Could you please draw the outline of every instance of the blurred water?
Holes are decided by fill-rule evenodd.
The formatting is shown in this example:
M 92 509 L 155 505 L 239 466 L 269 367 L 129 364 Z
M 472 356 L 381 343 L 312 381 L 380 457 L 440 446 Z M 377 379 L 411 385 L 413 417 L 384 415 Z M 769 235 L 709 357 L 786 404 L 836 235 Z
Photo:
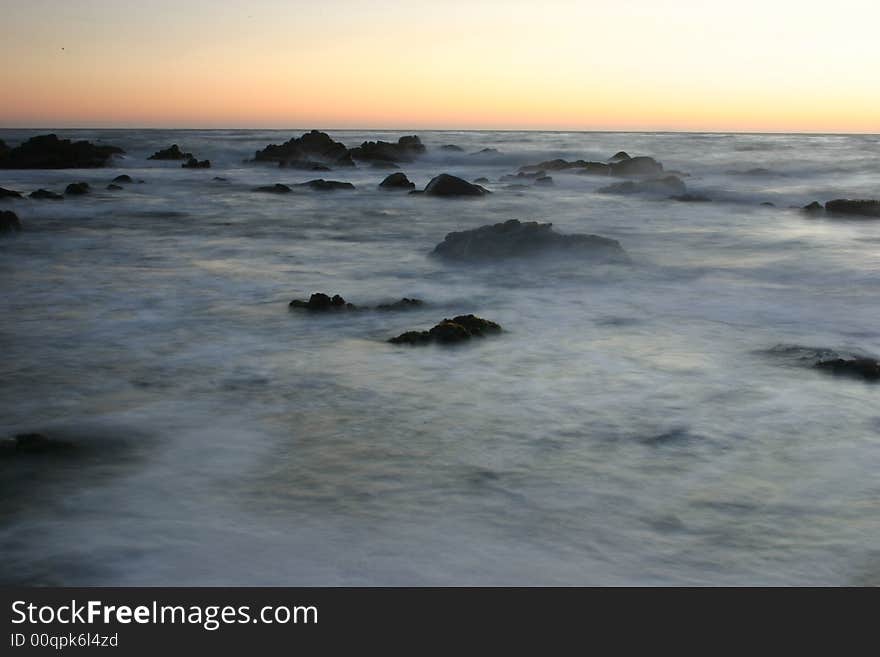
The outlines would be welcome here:
M 86 460 L 1 463 L 7 507 L 0 517 L 1 581 L 56 584 L 843 584 L 880 582 L 880 417 L 876 386 L 823 376 L 765 351 L 781 343 L 880 355 L 880 223 L 811 219 L 788 206 L 839 197 L 880 198 L 880 138 L 873 136 L 467 132 L 420 132 L 430 153 L 402 169 L 420 187 L 439 172 L 491 179 L 492 197 L 462 202 L 380 192 L 374 187 L 388 173 L 367 167 L 316 174 L 242 163 L 258 149 L 302 131 L 80 131 L 58 134 L 121 145 L 129 155 L 111 169 L 83 171 L 1 171 L 0 186 L 26 191 L 88 180 L 96 192 L 63 202 L 9 201 L 27 231 L 0 242 L 0 435 L 40 430 L 96 445 Z M 620 240 L 634 264 L 599 268 L 571 260 L 478 267 L 453 267 L 425 256 L 448 231 L 511 219 L 551 221 L 561 232 L 590 232 Z M 554 187 L 512 191 L 493 183 L 519 166 L 555 157 L 603 160 L 619 150 L 655 156 L 669 169 L 685 171 L 689 192 L 710 195 L 714 204 L 594 194 L 608 179 L 553 172 Z M 393 347 L 384 339 L 468 311 L 500 322 L 504 335 L 455 349 Z M 363 306 L 415 295 L 428 303 L 419 311 L 312 316 L 287 310 L 287 301 L 318 291 L 337 293 Z M 268 195 L 250 192 L 256 184 L 301 182 L 317 177 L 354 182 L 357 192 Z M 144 158 L 173 142 L 214 164 L 211 170 L 188 170 Z M 330 134 L 348 145 L 405 134 L 334 131 Z M 103 189 L 121 171 L 143 181 L 117 193 Z M 40 131 L 0 131 L 9 144 Z M 438 150 L 448 143 L 462 145 L 464 154 Z M 469 155 L 483 148 L 497 148 L 498 156 Z

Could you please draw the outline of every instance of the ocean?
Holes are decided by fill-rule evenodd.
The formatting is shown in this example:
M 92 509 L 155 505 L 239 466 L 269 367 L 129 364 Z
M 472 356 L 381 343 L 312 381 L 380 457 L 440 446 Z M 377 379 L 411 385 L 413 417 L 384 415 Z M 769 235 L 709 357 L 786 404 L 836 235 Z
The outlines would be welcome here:
M 0 200 L 22 219 L 23 232 L 0 240 L 0 437 L 35 431 L 77 443 L 76 458 L 13 458 L 0 462 L 2 584 L 109 585 L 880 585 L 880 387 L 857 380 L 833 377 L 803 364 L 819 353 L 880 355 L 880 222 L 807 215 L 799 208 L 814 200 L 880 197 L 880 136 L 533 132 L 327 131 L 346 146 L 418 133 L 429 152 L 400 168 L 420 188 L 438 173 L 490 180 L 488 197 L 461 201 L 377 190 L 387 172 L 366 166 L 318 173 L 243 162 L 257 150 L 301 134 L 304 130 L 55 130 L 61 136 L 122 146 L 127 155 L 102 170 L 0 170 L 0 186 L 27 192 L 86 180 L 94 192 L 62 201 Z M 428 256 L 447 233 L 510 220 L 551 222 L 558 232 L 595 234 L 618 240 L 631 258 L 629 264 L 598 264 L 574 256 L 464 265 Z M 511 189 L 497 180 L 522 166 L 556 158 L 605 161 L 619 150 L 655 157 L 710 203 L 683 203 L 656 196 L 599 194 L 607 178 L 552 171 L 553 185 Z M 387 343 L 387 338 L 469 312 L 500 323 L 504 333 L 456 346 L 407 347 Z M 288 301 L 322 291 L 364 307 L 415 296 L 425 305 L 405 312 L 311 313 L 288 309 Z M 355 191 L 260 194 L 253 187 L 321 178 L 353 182 Z M 173 143 L 212 163 L 212 169 L 194 170 L 145 158 Z M 9 144 L 50 130 L 0 130 Z M 122 172 L 141 182 L 110 192 L 105 185 Z

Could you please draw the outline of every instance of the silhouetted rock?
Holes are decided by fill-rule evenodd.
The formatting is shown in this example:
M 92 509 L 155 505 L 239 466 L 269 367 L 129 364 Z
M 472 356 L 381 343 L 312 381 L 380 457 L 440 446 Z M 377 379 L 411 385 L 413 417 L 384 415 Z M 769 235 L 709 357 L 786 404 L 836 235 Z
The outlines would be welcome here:
M 677 176 L 667 176 L 666 177 L 640 181 L 629 181 L 613 184 L 600 188 L 597 192 L 605 194 L 630 194 L 641 193 L 683 196 L 686 194 L 686 186 Z
M 863 379 L 866 381 L 880 381 L 880 361 L 869 358 L 855 358 L 849 359 L 838 358 L 816 362 L 815 367 L 821 370 L 837 376 L 845 376 Z
M 74 168 L 92 168 L 103 167 L 113 155 L 125 153 L 122 149 L 114 146 L 95 145 L 87 141 L 73 141 L 66 139 L 60 139 L 54 134 L 33 137 L 15 148 L 8 148 L 0 154 L 0 169 L 51 169 Z
M 449 233 L 433 250 L 432 255 L 455 261 L 488 261 L 514 257 L 533 256 L 551 253 L 571 253 L 609 261 L 622 262 L 629 260 L 618 241 L 594 235 L 579 234 L 565 235 L 552 231 L 552 223 L 523 222 L 513 219 L 505 222 L 469 230 Z
M 455 145 L 449 144 L 451 145 L 445 145 L 440 148 L 440 150 L 444 151 L 455 152 L 463 152 L 464 149 L 456 145 Z
M 410 190 L 415 189 L 415 184 L 409 180 L 405 174 L 400 172 L 399 172 L 388 175 L 379 185 L 379 189 L 392 191 L 397 190 Z
M 801 209 L 806 212 L 811 214 L 820 213 L 824 213 L 825 209 L 821 203 L 814 201 L 807 205 Z
M 713 200 L 707 196 L 696 194 L 685 194 L 681 195 L 677 195 L 671 196 L 669 198 L 676 201 L 680 202 L 693 203 L 701 203 L 710 202 Z
M 623 177 L 638 176 L 657 176 L 663 173 L 663 165 L 650 157 L 642 156 L 638 156 L 616 162 L 611 164 L 611 175 Z
M 332 297 L 323 293 L 313 293 L 308 301 L 304 301 L 297 299 L 292 300 L 288 305 L 292 308 L 300 308 L 312 311 L 351 310 L 355 309 L 354 305 L 346 302 L 339 294 Z
M 405 136 L 399 138 L 397 143 L 381 141 L 365 141 L 358 147 L 350 149 L 349 153 L 355 160 L 369 161 L 410 162 L 427 150 L 418 136 Z
M 442 344 L 453 344 L 469 340 L 473 338 L 481 338 L 487 335 L 500 332 L 502 328 L 496 323 L 470 314 L 455 317 L 451 319 L 445 319 L 427 331 L 409 331 L 388 340 L 392 344 L 426 345 L 434 342 Z
M 86 194 L 90 192 L 90 185 L 86 182 L 81 182 L 77 183 L 72 183 L 66 186 L 65 195 L 82 195 Z
M 22 198 L 21 192 L 16 191 L 7 189 L 0 187 L 0 199 L 15 198 Z
M 317 164 L 321 164 L 333 167 L 350 167 L 355 165 L 348 151 L 344 144 L 335 141 L 326 133 L 317 130 L 313 130 L 297 138 L 293 138 L 280 145 L 272 144 L 255 153 L 254 161 L 271 161 L 285 163 L 289 166 L 305 166 Z
M 119 185 L 112 183 L 108 185 L 106 189 L 110 191 L 118 191 L 123 190 L 123 187 Z
M 355 186 L 348 182 L 344 182 L 320 179 L 318 179 L 295 185 L 298 187 L 307 187 L 312 190 L 319 191 L 355 190 Z
M 433 178 L 424 189 L 424 193 L 428 195 L 444 197 L 453 197 L 482 196 L 491 192 L 480 186 L 470 183 L 460 178 L 444 173 Z
M 38 433 L 26 433 L 17 435 L 9 439 L 0 440 L 0 457 L 10 457 L 24 455 L 33 455 L 53 453 L 71 450 L 75 448 L 75 444 L 69 441 L 54 439 Z
M 130 184 L 134 182 L 130 176 L 126 174 L 122 174 L 114 178 L 111 182 L 115 184 Z
M 0 210 L 0 233 L 17 232 L 21 231 L 22 227 L 21 223 L 17 215 L 11 211 Z
M 200 161 L 194 157 L 190 157 L 186 162 L 181 165 L 182 168 L 210 168 L 211 164 L 209 160 L 204 160 Z
M 392 303 L 380 304 L 376 306 L 376 310 L 385 311 L 407 310 L 422 307 L 424 304 L 422 300 L 414 298 L 404 298 Z
M 275 185 L 259 186 L 252 191 L 260 192 L 281 194 L 293 192 L 289 186 L 279 183 L 273 184 Z
M 629 154 L 624 151 L 620 151 L 616 153 L 610 158 L 609 157 L 609 162 L 619 162 L 632 159 Z
M 844 215 L 851 215 L 865 217 L 880 218 L 880 201 L 876 200 L 861 200 L 838 199 L 829 201 L 825 205 L 825 210 L 831 214 Z
M 29 197 L 36 200 L 63 200 L 64 196 L 60 194 L 47 190 L 41 188 L 29 194 Z
M 173 145 L 165 149 L 160 150 L 156 152 L 147 159 L 151 160 L 188 160 L 194 157 L 192 153 L 186 152 L 182 152 L 177 144 L 173 144 Z

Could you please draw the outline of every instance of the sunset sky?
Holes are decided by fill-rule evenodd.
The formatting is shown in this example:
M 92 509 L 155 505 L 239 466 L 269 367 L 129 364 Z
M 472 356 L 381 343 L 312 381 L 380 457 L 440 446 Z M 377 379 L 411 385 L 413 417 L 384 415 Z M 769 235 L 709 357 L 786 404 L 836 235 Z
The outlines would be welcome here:
M 840 0 L 829 4 L 795 0 L 579 0 L 509 1 L 329 0 L 301 2 L 292 0 L 5 0 L 0 33 L 1 127 L 143 126 L 160 127 L 445 128 L 880 132 L 880 1 Z

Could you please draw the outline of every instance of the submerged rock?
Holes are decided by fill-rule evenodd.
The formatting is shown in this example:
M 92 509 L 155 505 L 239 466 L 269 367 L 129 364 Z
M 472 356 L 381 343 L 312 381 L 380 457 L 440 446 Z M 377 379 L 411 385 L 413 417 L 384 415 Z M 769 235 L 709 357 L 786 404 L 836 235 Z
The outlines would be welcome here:
M 29 197 L 36 200 L 63 200 L 64 196 L 60 194 L 41 188 L 29 194 Z
M 279 183 L 272 185 L 260 186 L 253 189 L 253 191 L 267 193 L 272 193 L 281 194 L 293 192 L 292 191 L 291 187 Z
M 16 191 L 7 189 L 0 187 L 0 199 L 11 198 L 22 198 L 21 192 Z
M 611 261 L 621 262 L 629 260 L 618 241 L 594 235 L 580 234 L 563 235 L 552 230 L 552 223 L 523 222 L 513 219 L 505 222 L 464 231 L 449 233 L 441 243 L 432 251 L 432 255 L 451 260 L 464 261 L 488 261 L 514 257 L 532 256 L 555 252 L 561 252 L 586 255 Z
M 475 156 L 488 156 L 492 157 L 501 155 L 501 153 L 498 149 L 494 148 L 484 148 L 479 151 L 471 153 L 470 155 Z
M 409 180 L 405 174 L 400 172 L 399 172 L 388 175 L 379 185 L 379 189 L 390 191 L 399 190 L 410 190 L 415 189 L 415 184 Z
M 861 200 L 838 199 L 829 201 L 825 205 L 825 210 L 832 214 L 861 216 L 865 217 L 880 218 L 880 201 L 876 200 Z
M 693 203 L 699 203 L 712 202 L 712 199 L 706 196 L 697 194 L 691 194 L 687 194 L 670 196 L 669 198 L 676 201 L 680 202 Z
M 190 157 L 186 162 L 181 165 L 182 168 L 211 168 L 211 164 L 209 160 L 204 160 L 200 161 L 194 157 Z
M 356 160 L 369 161 L 404 162 L 409 162 L 427 151 L 418 136 L 411 135 L 400 137 L 397 143 L 381 141 L 365 141 L 358 147 L 350 149 L 350 156 Z
M 813 214 L 818 213 L 824 213 L 825 209 L 822 204 L 817 201 L 814 201 L 807 205 L 802 208 L 803 211 Z
M 534 180 L 534 185 L 554 185 L 553 178 L 549 176 L 540 176 Z
M 298 187 L 307 187 L 310 189 L 317 191 L 355 190 L 355 187 L 352 183 L 320 179 L 317 179 L 295 185 Z
M 463 152 L 464 149 L 456 145 L 449 144 L 447 145 L 441 146 L 440 150 L 444 151 L 453 152 Z
M 17 215 L 13 212 L 0 210 L 0 233 L 18 232 L 21 231 L 22 227 L 21 223 Z
M 837 376 L 847 376 L 862 379 L 866 381 L 880 381 L 880 361 L 870 358 L 854 358 L 850 359 L 836 358 L 835 359 L 823 360 L 816 363 L 815 368 Z
M 306 309 L 312 311 L 347 310 L 355 310 L 355 305 L 346 302 L 344 298 L 337 294 L 331 297 L 323 293 L 313 293 L 307 301 L 295 299 L 289 303 L 289 307 Z
M 123 175 L 116 176 L 111 182 L 115 184 L 131 184 L 135 181 L 127 174 L 121 174 Z
M 123 190 L 123 187 L 119 185 L 112 183 L 108 185 L 106 189 L 110 191 L 118 191 Z
M 428 195 L 444 197 L 450 197 L 483 196 L 490 193 L 489 191 L 479 185 L 473 184 L 455 176 L 443 173 L 433 178 L 424 189 L 424 193 Z
M 518 182 L 524 180 L 532 180 L 546 176 L 546 170 L 542 169 L 531 171 L 524 171 L 520 170 L 517 174 L 508 174 L 504 175 L 500 178 L 500 182 Z
M 77 183 L 72 183 L 66 186 L 65 195 L 82 195 L 86 194 L 90 192 L 90 185 L 86 182 L 81 182 Z
M 597 192 L 605 194 L 625 194 L 644 193 L 682 196 L 686 194 L 686 186 L 682 180 L 675 176 L 666 176 L 666 177 L 640 181 L 629 181 L 613 184 L 600 188 Z
M 174 144 L 167 148 L 159 150 L 147 158 L 150 160 L 188 160 L 194 157 L 192 153 L 186 152 L 182 152 L 177 144 Z
M 470 314 L 458 316 L 451 319 L 445 319 L 427 331 L 408 331 L 387 341 L 393 344 L 425 345 L 430 343 L 451 344 L 466 341 L 472 338 L 482 338 L 489 334 L 501 332 L 501 327 L 496 323 Z
M 663 165 L 649 156 L 639 156 L 621 160 L 611 164 L 611 175 L 624 177 L 637 176 L 658 176 L 663 173 Z
M 422 300 L 414 298 L 407 298 L 405 297 L 393 303 L 380 304 L 375 307 L 376 310 L 385 311 L 407 310 L 421 307 L 425 304 Z
M 473 183 L 474 183 L 482 185 L 483 184 L 489 184 L 490 182 L 489 178 L 483 177 L 479 177 L 475 179 L 474 178 Z
M 313 130 L 297 138 L 293 138 L 280 145 L 270 144 L 260 151 L 255 152 L 254 161 L 269 161 L 282 163 L 292 167 L 306 167 L 318 164 L 334 167 L 353 167 L 354 163 L 345 145 L 332 139 L 328 134 L 317 130 Z
M 9 439 L 0 440 L 0 456 L 7 456 L 44 454 L 70 450 L 75 448 L 75 444 L 68 441 L 53 439 L 38 433 L 26 433 L 17 435 Z
M 92 168 L 103 167 L 113 155 L 125 153 L 121 148 L 107 145 L 95 145 L 87 141 L 74 142 L 68 139 L 59 139 L 54 133 L 31 138 L 15 148 L 8 148 L 0 154 L 0 169 L 51 169 L 74 168 Z

